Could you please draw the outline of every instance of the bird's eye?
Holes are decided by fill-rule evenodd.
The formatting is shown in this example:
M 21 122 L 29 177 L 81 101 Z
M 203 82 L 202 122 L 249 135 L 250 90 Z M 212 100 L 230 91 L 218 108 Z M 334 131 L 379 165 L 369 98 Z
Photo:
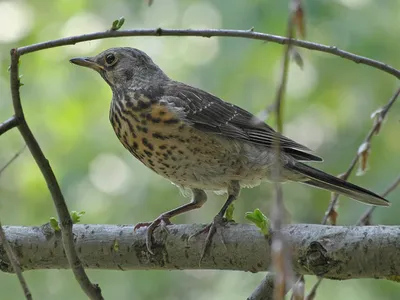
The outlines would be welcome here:
M 105 61 L 108 66 L 110 66 L 114 64 L 115 64 L 115 63 L 117 60 L 114 54 L 107 54 L 105 57 Z

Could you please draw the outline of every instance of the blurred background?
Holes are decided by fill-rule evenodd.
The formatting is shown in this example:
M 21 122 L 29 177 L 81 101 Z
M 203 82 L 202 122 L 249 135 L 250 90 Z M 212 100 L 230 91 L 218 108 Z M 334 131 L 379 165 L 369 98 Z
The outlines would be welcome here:
M 82 223 L 132 224 L 152 220 L 161 213 L 187 201 L 172 184 L 145 167 L 126 151 L 116 138 L 108 120 L 111 90 L 95 72 L 70 65 L 69 58 L 82 55 L 94 55 L 110 47 L 131 46 L 145 51 L 161 66 L 170 77 L 201 88 L 257 114 L 261 112 L 274 101 L 284 47 L 272 43 L 234 38 L 162 37 L 131 37 L 93 41 L 38 52 L 22 57 L 20 69 L 24 85 L 21 89 L 23 105 L 27 120 L 54 170 L 64 193 L 70 210 L 85 211 Z M 173 28 L 216 28 L 247 29 L 254 27 L 255 31 L 285 35 L 288 10 L 287 1 L 197 1 L 157 0 L 148 8 L 147 1 L 65 0 L 0 1 L 0 122 L 13 115 L 8 80 L 9 52 L 11 48 L 74 35 L 106 30 L 116 18 L 125 16 L 124 29 L 164 27 Z M 291 64 L 284 109 L 284 134 L 313 149 L 326 160 L 317 166 L 334 175 L 345 171 L 371 126 L 370 114 L 386 103 L 399 84 L 394 77 L 372 68 L 319 52 L 298 49 L 304 61 L 303 71 L 295 63 Z M 400 67 L 398 62 L 400 28 L 396 22 L 400 15 L 400 2 L 392 1 L 350 0 L 322 1 L 305 1 L 307 40 L 337 47 Z M 89 271 L 91 280 L 100 284 L 106 299 L 245 299 L 262 279 L 264 274 L 218 271 Z M 48 222 L 56 213 L 44 180 L 27 149 L 0 177 L 0 218 L 3 224 L 18 225 L 38 225 Z M 363 177 L 352 176 L 350 181 L 381 193 L 399 173 L 399 120 L 400 106 L 397 102 L 378 136 L 374 137 L 368 171 Z M 400 286 L 388 280 L 324 281 L 318 292 L 318 299 L 398 299 Z M 320 223 L 330 198 L 330 193 L 292 183 L 284 184 L 284 199 L 293 223 Z M 86 299 L 69 270 L 26 271 L 25 275 L 35 299 Z M 236 202 L 235 221 L 245 223 L 244 213 L 259 208 L 268 215 L 273 195 L 271 184 L 265 183 L 259 187 L 242 191 L 240 199 Z M 202 209 L 174 219 L 176 223 L 210 222 L 226 198 L 209 193 L 209 200 Z M 388 209 L 378 208 L 372 217 L 375 224 L 399 224 L 400 188 L 387 198 L 394 204 Z M 24 144 L 15 128 L 0 137 L 0 166 L 4 165 Z M 354 224 L 367 207 L 349 199 L 341 197 L 338 224 Z M 22 299 L 22 292 L 15 275 L 0 273 L 0 299 Z M 307 290 L 314 284 L 315 278 L 310 276 L 306 278 Z M 273 117 L 266 122 L 275 125 Z

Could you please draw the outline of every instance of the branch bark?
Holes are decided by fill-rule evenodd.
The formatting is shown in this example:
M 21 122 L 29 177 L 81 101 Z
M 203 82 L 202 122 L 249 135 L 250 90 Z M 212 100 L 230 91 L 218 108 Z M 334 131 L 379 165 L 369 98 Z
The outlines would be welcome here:
M 174 225 L 168 226 L 169 233 L 160 229 L 156 230 L 154 236 L 154 255 L 147 253 L 145 241 L 145 230 L 138 229 L 135 233 L 132 225 L 77 225 L 73 226 L 74 238 L 78 254 L 85 268 L 124 270 L 153 269 L 204 269 L 237 270 L 254 272 L 267 271 L 271 263 L 271 242 L 273 234 L 266 238 L 255 226 L 243 224 L 230 224 L 225 227 L 220 238 L 214 237 L 210 253 L 199 267 L 199 260 L 205 237 L 202 235 L 188 241 L 188 237 L 202 228 L 202 225 Z M 400 275 L 400 226 L 331 226 L 299 224 L 285 226 L 280 232 L 288 242 L 295 272 L 299 274 L 310 274 L 332 279 L 371 278 L 383 278 Z M 17 256 L 23 270 L 70 268 L 62 246 L 61 235 L 47 224 L 39 227 L 5 226 L 3 227 L 9 242 Z M 0 253 L 0 267 L 2 271 L 12 272 L 12 268 L 1 244 Z

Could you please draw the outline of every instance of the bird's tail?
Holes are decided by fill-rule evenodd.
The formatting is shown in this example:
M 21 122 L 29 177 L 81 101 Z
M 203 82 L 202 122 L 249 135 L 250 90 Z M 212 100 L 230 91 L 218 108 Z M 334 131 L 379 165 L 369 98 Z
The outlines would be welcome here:
M 306 177 L 305 179 L 300 181 L 300 182 L 316 187 L 324 189 L 340 194 L 345 195 L 353 199 L 370 205 L 383 206 L 389 206 L 390 202 L 378 195 L 368 190 L 348 182 L 302 163 L 296 162 L 287 166 L 287 168 Z

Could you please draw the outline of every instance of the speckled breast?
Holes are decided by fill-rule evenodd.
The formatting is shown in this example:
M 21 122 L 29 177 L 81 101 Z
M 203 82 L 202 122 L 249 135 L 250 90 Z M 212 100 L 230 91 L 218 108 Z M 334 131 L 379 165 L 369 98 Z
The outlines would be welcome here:
M 138 159 L 149 168 L 179 185 L 207 189 L 220 189 L 231 179 L 229 175 L 233 170 L 236 174 L 240 168 L 234 149 L 229 147 L 212 135 L 208 135 L 193 128 L 185 123 L 171 110 L 164 103 L 152 102 L 143 97 L 133 102 L 127 101 L 113 101 L 110 112 L 110 120 L 116 134 L 123 145 Z M 216 178 L 221 181 L 216 183 Z

